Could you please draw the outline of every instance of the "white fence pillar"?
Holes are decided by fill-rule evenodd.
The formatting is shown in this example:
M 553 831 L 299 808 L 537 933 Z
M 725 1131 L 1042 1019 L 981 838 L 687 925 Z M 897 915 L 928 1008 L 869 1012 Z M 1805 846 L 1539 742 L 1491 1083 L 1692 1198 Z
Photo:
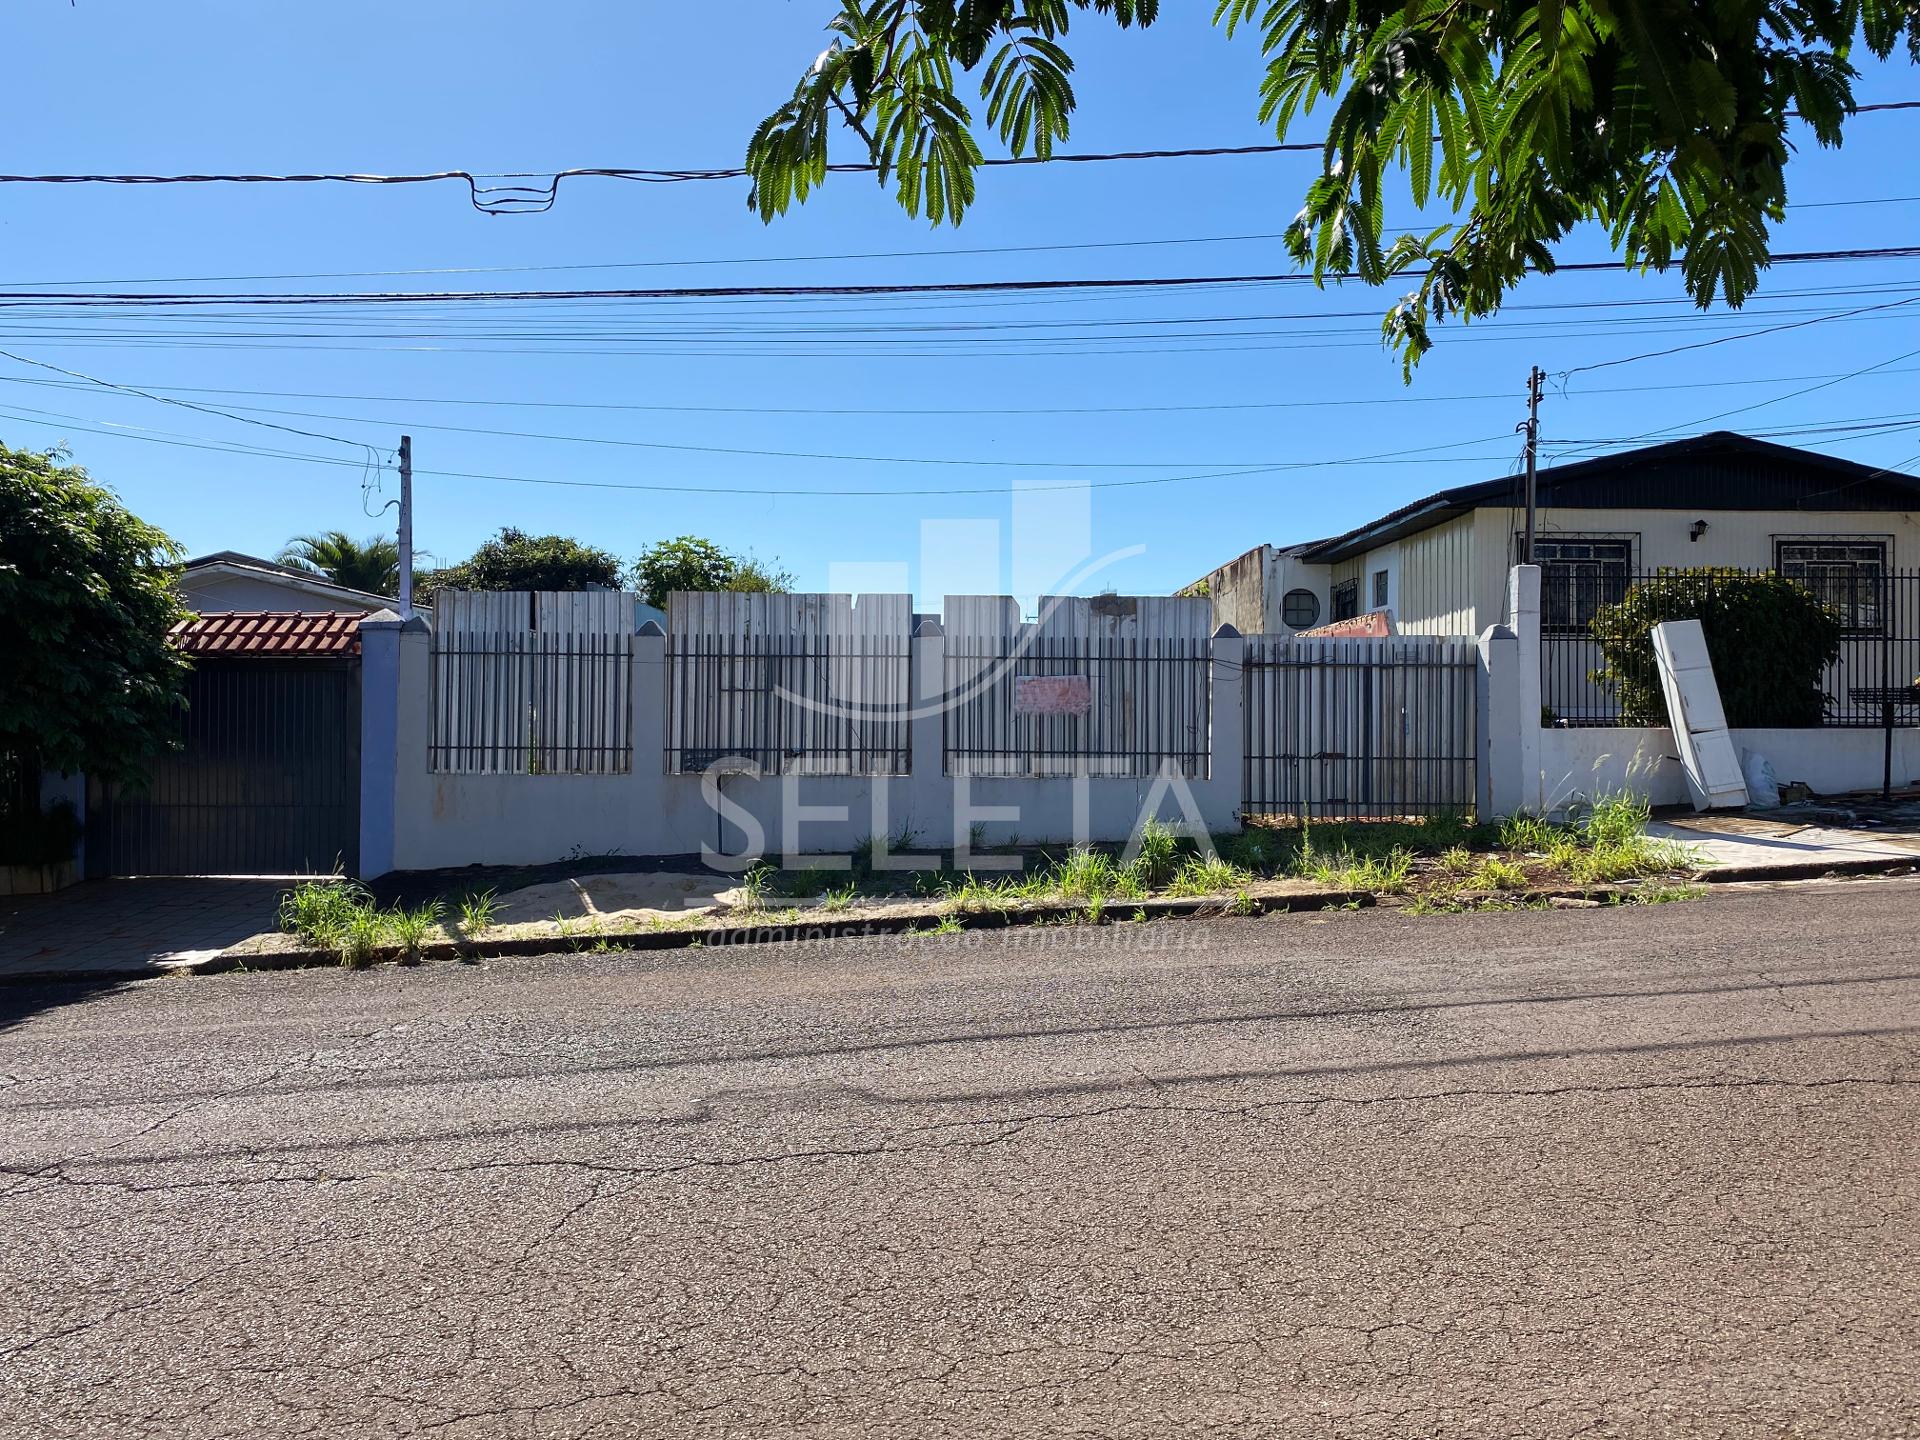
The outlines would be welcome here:
M 1246 641 L 1231 625 L 1221 624 L 1211 640 L 1211 723 L 1209 775 L 1200 787 L 1200 802 L 1211 832 L 1222 833 L 1237 830 L 1245 776 L 1247 743 L 1243 682 Z
M 1520 808 L 1543 813 L 1548 801 L 1542 765 L 1541 729 L 1543 721 L 1541 569 L 1536 565 L 1516 565 L 1510 572 L 1508 591 L 1508 623 L 1516 641 L 1515 671 L 1519 722 L 1518 737 L 1518 761 L 1523 779 Z
M 1520 644 L 1512 628 L 1499 624 L 1488 628 L 1479 638 L 1476 683 L 1478 717 L 1476 768 L 1477 783 L 1476 812 L 1483 821 L 1510 815 L 1525 808 L 1530 791 L 1525 766 L 1519 672 Z

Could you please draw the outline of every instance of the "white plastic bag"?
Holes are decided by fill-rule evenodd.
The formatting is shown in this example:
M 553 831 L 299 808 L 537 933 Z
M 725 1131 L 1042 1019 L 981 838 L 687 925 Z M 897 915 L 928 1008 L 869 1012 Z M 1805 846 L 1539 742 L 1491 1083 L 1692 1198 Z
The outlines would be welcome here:
M 1776 774 L 1769 760 L 1758 752 L 1743 752 L 1743 771 L 1751 808 L 1769 809 L 1778 807 L 1782 802 Z

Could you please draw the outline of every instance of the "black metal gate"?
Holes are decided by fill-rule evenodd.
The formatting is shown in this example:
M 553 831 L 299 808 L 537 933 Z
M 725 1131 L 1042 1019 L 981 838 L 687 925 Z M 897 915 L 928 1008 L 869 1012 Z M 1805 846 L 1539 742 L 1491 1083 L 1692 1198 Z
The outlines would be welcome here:
M 201 659 L 187 679 L 180 748 L 156 757 L 144 788 L 90 784 L 85 852 L 88 875 L 290 874 L 356 871 L 358 862 L 360 693 L 357 660 Z
M 1249 637 L 1243 667 L 1246 762 L 1241 809 L 1245 815 L 1291 815 L 1303 820 L 1404 819 L 1471 812 L 1476 804 L 1476 650 L 1471 640 L 1446 638 L 1344 639 Z

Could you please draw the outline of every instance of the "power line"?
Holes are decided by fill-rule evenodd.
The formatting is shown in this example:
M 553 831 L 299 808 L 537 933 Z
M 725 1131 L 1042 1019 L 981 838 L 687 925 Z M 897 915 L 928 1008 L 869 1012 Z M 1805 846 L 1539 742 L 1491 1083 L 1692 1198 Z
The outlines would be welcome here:
M 1181 289 L 1212 285 L 1229 286 L 1318 283 L 1309 272 L 1151 277 L 1091 277 L 861 284 L 463 291 L 369 292 L 65 292 L 55 295 L 0 290 L 0 305 L 66 308 L 213 306 L 263 306 L 449 304 L 573 300 L 855 297 L 913 294 L 993 294 L 1069 290 Z M 1782 253 L 1771 257 L 1771 264 L 1824 263 L 1863 260 L 1920 258 L 1920 244 Z M 1625 272 L 1625 263 L 1611 260 L 1557 264 L 1550 273 Z M 1323 278 L 1334 281 L 1358 280 L 1358 273 L 1344 272 Z M 1428 271 L 1410 268 L 1395 278 L 1418 278 Z
M 1293 471 L 1375 464 L 1491 463 L 1498 455 L 1450 456 L 1440 453 L 1490 442 L 1487 436 L 1469 440 L 1323 461 L 1293 461 L 1178 475 L 1117 480 L 967 487 L 867 488 L 833 488 L 753 487 L 580 480 L 453 470 L 415 469 L 414 475 L 567 488 L 706 495 L 728 495 L 801 499 L 842 497 L 885 498 L 965 496 L 1001 496 L 1014 493 L 1136 488 Z M 133 426 L 119 426 L 55 412 L 14 407 L 22 413 L 0 410 L 0 417 L 46 426 L 48 418 L 65 421 L 77 432 L 226 453 L 234 453 L 335 467 L 360 468 L 356 462 L 330 457 L 275 451 Z
M 0 282 L 18 289 L 113 283 L 143 285 L 422 276 L 576 272 L 819 263 L 897 259 L 937 259 L 994 255 L 1078 252 L 1265 242 L 1284 239 L 1287 232 L 1251 232 L 1238 234 L 1146 239 L 856 252 L 811 253 L 794 255 L 509 265 L 421 267 L 325 272 L 296 272 Z M 1788 210 L 1864 207 L 1920 203 L 1920 194 L 1790 203 Z M 1385 226 L 1391 231 L 1418 228 L 1410 223 Z
M 1663 357 L 1716 346 L 1738 340 L 1754 338 L 1803 328 L 1828 321 L 1903 307 L 1920 301 L 1920 295 L 1908 299 L 1893 301 L 1790 323 L 1659 350 L 1579 366 L 1560 372 L 1558 377 L 1564 391 L 1565 382 L 1574 375 L 1636 362 L 1646 359 Z
M 139 330 L 13 330 L 14 338 L 69 348 L 330 352 L 387 354 L 560 355 L 655 360 L 665 357 L 817 360 L 829 353 L 848 360 L 1011 360 L 1245 353 L 1294 353 L 1379 347 L 1375 338 L 1343 339 L 1344 329 L 1323 327 L 1287 330 L 1176 333 L 1164 336 L 1036 335 L 1009 340 L 932 336 L 910 349 L 906 339 L 838 340 L 830 333 L 801 333 L 783 346 L 777 337 L 750 334 L 732 341 L 692 336 L 581 333 L 559 335 L 408 332 L 353 338 L 345 331 L 298 331 L 158 333 Z M 1731 331 L 1727 339 L 1752 338 L 1784 327 L 1756 327 L 1754 314 L 1728 313 L 1691 320 L 1614 318 L 1554 326 L 1554 339 Z M 1538 337 L 1523 332 L 1541 322 L 1513 322 L 1464 327 L 1451 343 L 1538 344 Z M 1901 317 L 1868 311 L 1820 311 L 1808 323 L 1881 324 Z M 528 344 L 541 339 L 568 339 L 572 344 Z
M 173 398 L 33 359 L 0 349 L 0 356 L 20 364 L 56 373 L 97 387 L 132 395 L 158 403 L 173 406 L 303 437 L 346 445 L 367 452 L 370 460 L 377 455 L 375 448 L 364 442 L 321 432 L 307 430 L 258 419 L 199 403 Z
M 682 443 L 436 423 L 408 419 L 409 428 L 445 433 L 667 452 L 740 457 L 892 465 L 1034 470 L 1153 470 L 1201 467 L 1262 467 L 1271 461 L 1176 460 L 1152 461 L 991 459 L 861 454 Z M 1918 349 L 1787 395 L 1707 417 L 1693 425 L 1665 427 L 1665 430 L 1698 429 L 1713 420 L 1795 398 L 1920 355 Z M 234 408 L 263 414 L 371 425 L 397 423 L 373 417 L 243 405 Z
M 577 331 L 616 338 L 758 339 L 775 336 L 796 335 L 854 339 L 982 334 L 987 332 L 1136 330 L 1150 326 L 1203 326 L 1378 319 L 1378 308 L 1097 317 L 1059 320 L 1004 318 L 873 321 L 861 316 L 840 319 L 776 310 L 783 323 L 743 322 L 725 311 L 641 316 L 638 322 L 620 316 L 614 302 L 589 301 L 590 313 L 570 312 L 567 318 Z M 1602 311 L 1641 312 L 1695 306 L 1687 296 L 1679 295 L 1508 303 L 1492 323 L 1510 323 L 1514 314 Z M 1755 298 L 1764 306 L 1790 300 L 1912 293 L 1914 285 L 1911 281 L 1889 284 L 1843 284 L 1764 292 Z M 198 321 L 203 315 L 233 325 L 283 325 L 271 311 L 259 319 L 245 311 L 159 309 L 146 315 L 138 304 L 111 308 L 112 313 L 129 312 L 134 323 Z M 418 325 L 417 310 L 394 322 L 380 315 L 322 312 L 310 324 Z M 41 314 L 35 305 L 13 306 L 12 317 L 51 325 L 85 317 L 90 312 Z M 501 327 L 554 324 L 536 310 L 523 315 L 510 312 L 477 322 Z M 429 315 L 443 325 L 467 325 L 467 317 L 457 307 Z M 484 335 L 488 338 L 573 338 L 518 330 Z M 596 326 L 650 324 L 664 329 L 607 331 Z M 1628 314 L 1619 323 L 1646 324 L 1649 317 Z M 222 331 L 198 331 L 188 333 L 235 339 Z M 275 334 L 322 338 L 316 334 L 279 330 Z M 408 328 L 407 336 L 421 339 L 432 333 Z M 147 332 L 89 331 L 84 333 L 139 335 Z M 389 333 L 378 330 L 363 333 L 361 339 Z
M 678 170 L 625 167 L 576 167 L 548 172 L 481 172 L 458 170 L 401 174 L 334 172 L 291 173 L 83 174 L 0 174 L 0 184 L 154 186 L 225 184 L 263 185 L 334 184 L 365 186 L 402 186 L 457 181 L 467 185 L 471 204 L 483 213 L 498 215 L 545 213 L 556 203 L 560 183 L 570 179 L 600 178 L 649 184 L 669 184 L 739 180 L 749 172 L 738 166 Z M 1324 150 L 1324 141 L 1237 146 L 1216 146 L 1118 152 L 989 157 L 979 163 L 984 167 L 1120 162 L 1257 155 Z M 835 162 L 824 167 L 830 173 L 877 173 L 881 167 L 873 162 Z M 531 180 L 534 184 L 499 183 Z
M 365 186 L 397 186 L 455 181 L 467 185 L 471 205 L 486 214 L 543 214 L 555 205 L 561 183 L 570 179 L 599 178 L 651 184 L 673 184 L 737 180 L 748 176 L 744 166 L 673 169 L 625 167 L 576 167 L 552 171 L 487 172 L 458 169 L 409 174 L 326 172 L 279 174 L 254 173 L 130 174 L 0 174 L 0 184 L 71 185 L 339 184 Z M 1109 152 L 989 157 L 978 162 L 984 168 L 1253 156 L 1325 151 L 1325 140 L 1251 145 L 1190 147 Z M 1858 104 L 1850 114 L 1920 110 L 1920 100 Z M 879 173 L 881 165 L 870 162 L 835 162 L 823 167 L 830 173 Z
M 1340 397 L 1302 400 L 1155 405 L 927 408 L 897 407 L 798 407 L 728 406 L 444 397 L 148 385 L 144 388 L 172 394 L 201 394 L 251 398 L 323 400 L 400 405 L 591 411 L 620 413 L 920 417 L 939 416 L 1000 417 L 1234 412 L 1341 407 L 1512 401 L 1508 391 L 1471 394 L 1399 395 L 1371 398 Z M 1854 378 L 1859 371 L 1588 388 L 1569 398 L 1617 394 L 1661 393 Z M 27 377 L 0 377 L 5 383 L 81 391 L 90 387 Z M 1888 375 L 1920 373 L 1920 366 L 1885 370 Z
M 412 427 L 443 432 L 693 454 L 882 465 L 1033 470 L 1158 470 L 1203 468 L 1257 472 L 1294 463 L 1261 459 L 1235 461 L 1215 460 L 1118 461 L 1106 460 L 1075 461 L 882 455 L 689 444 L 508 430 L 480 427 L 422 424 Z M 392 423 L 371 418 L 244 406 L 236 408 L 263 413 L 373 425 Z M 199 406 L 190 407 L 228 418 L 245 420 L 243 416 Z M 315 436 L 314 432 L 273 425 L 290 433 Z M 785 493 L 780 491 L 747 491 L 739 493 Z M 710 487 L 694 486 L 691 490 L 704 491 Z

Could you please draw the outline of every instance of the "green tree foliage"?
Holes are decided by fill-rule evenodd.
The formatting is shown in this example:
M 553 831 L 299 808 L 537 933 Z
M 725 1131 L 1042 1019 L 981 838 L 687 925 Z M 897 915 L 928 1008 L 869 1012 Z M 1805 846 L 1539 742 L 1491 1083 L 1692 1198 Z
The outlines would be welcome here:
M 1851 53 L 1860 39 L 1881 59 L 1901 46 L 1920 64 L 1920 0 L 1487 0 L 1483 4 L 1217 0 L 1214 19 L 1231 34 L 1254 29 L 1268 59 L 1257 114 L 1283 138 L 1324 103 L 1322 166 L 1287 234 L 1287 249 L 1321 281 L 1350 273 L 1373 285 L 1403 273 L 1418 281 L 1383 323 L 1409 369 L 1429 347 L 1431 323 L 1490 315 L 1528 268 L 1554 269 L 1553 247 L 1584 221 L 1604 225 L 1627 265 L 1664 271 L 1676 263 L 1695 302 L 1741 304 L 1769 259 L 1769 226 L 1784 219 L 1790 121 L 1797 111 L 1821 145 L 1836 146 L 1853 105 Z M 972 202 L 981 154 L 958 75 L 978 73 L 986 123 L 1015 154 L 1045 157 L 1068 135 L 1075 102 L 1065 41 L 1074 16 L 1092 12 L 1130 28 L 1154 22 L 1158 0 L 846 0 L 827 25 L 833 40 L 751 138 L 746 159 L 753 207 L 771 220 L 826 181 L 830 129 L 843 120 L 909 213 L 957 223 Z M 1453 222 L 1390 240 L 1383 232 L 1388 190 L 1452 211 Z
M 187 661 L 168 643 L 169 629 L 184 613 L 174 587 L 179 548 L 166 534 L 127 512 L 113 494 L 57 455 L 0 448 L 0 669 L 0 750 L 14 753 L 23 769 L 43 764 L 63 772 L 83 771 L 106 779 L 139 781 L 149 757 L 173 742 Z
M 1656 623 L 1694 618 L 1701 622 L 1729 724 L 1736 727 L 1802 727 L 1822 724 L 1826 704 L 1821 677 L 1839 653 L 1842 625 L 1805 587 L 1774 574 L 1706 568 L 1665 571 L 1634 586 L 1620 602 L 1600 608 L 1590 624 L 1604 661 L 1592 680 L 1612 688 L 1620 700 L 1624 724 L 1665 725 L 1669 719 L 1649 631 Z
M 320 534 L 297 536 L 290 540 L 278 556 L 280 563 L 306 570 L 345 586 L 381 596 L 396 596 L 399 588 L 399 554 L 397 541 L 378 535 L 359 542 L 337 529 Z
M 479 547 L 467 561 L 421 574 L 416 583 L 422 599 L 441 589 L 516 591 L 567 591 L 599 588 L 618 589 L 621 582 L 621 562 L 612 553 L 560 535 L 531 536 L 510 526 Z
M 748 556 L 738 556 L 725 551 L 712 541 L 689 535 L 658 542 L 641 553 L 633 565 L 634 586 L 647 603 L 663 610 L 673 591 L 720 591 L 780 593 L 792 588 L 793 575 Z

